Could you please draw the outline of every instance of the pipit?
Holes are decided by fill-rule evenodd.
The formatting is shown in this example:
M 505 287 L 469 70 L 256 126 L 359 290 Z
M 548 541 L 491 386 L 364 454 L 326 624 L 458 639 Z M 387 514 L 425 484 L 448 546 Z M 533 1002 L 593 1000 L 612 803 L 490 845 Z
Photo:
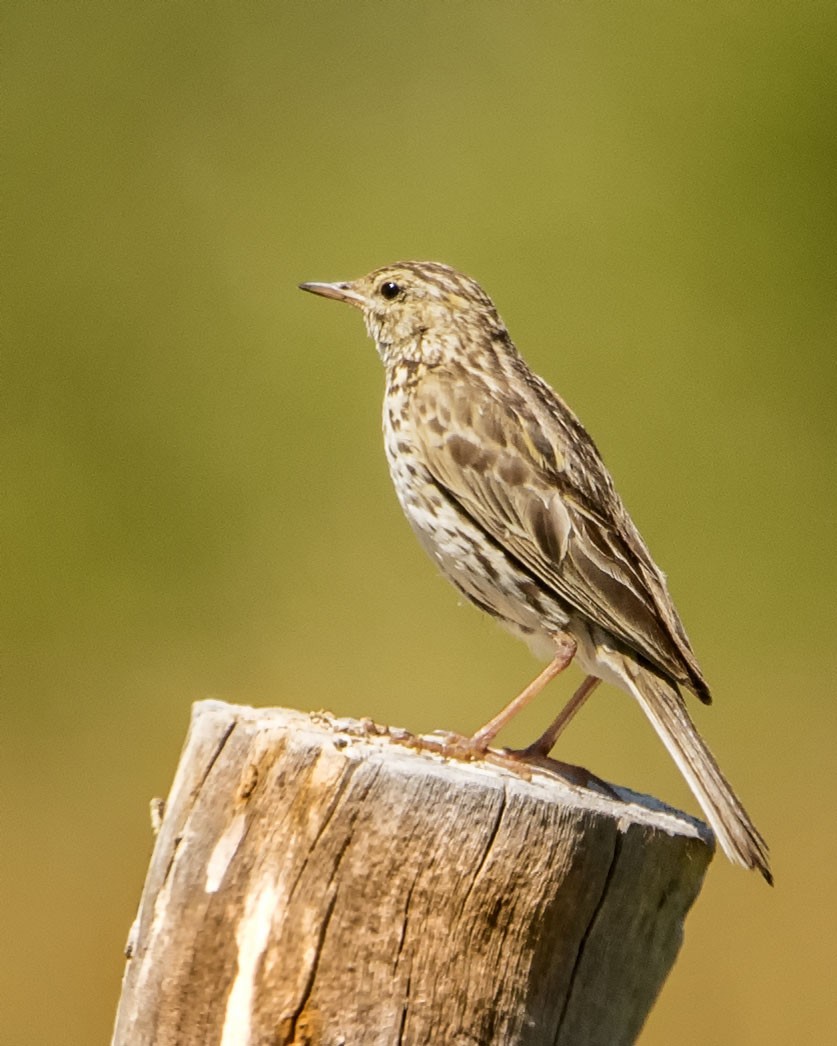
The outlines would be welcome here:
M 475 281 L 447 266 L 429 262 L 401 262 L 350 282 L 301 284 L 302 289 L 358 307 L 386 369 L 383 423 L 386 453 L 397 496 L 418 539 L 448 579 L 469 600 L 526 641 L 538 656 L 550 659 L 544 671 L 500 713 L 459 746 L 458 755 L 480 756 L 507 721 L 575 658 L 587 676 L 560 716 L 523 755 L 546 757 L 559 734 L 601 679 L 626 691 L 637 700 L 689 784 L 730 861 L 758 871 L 771 883 L 767 847 L 688 715 L 679 687 L 684 686 L 708 705 L 710 692 L 660 571 L 627 512 L 591 438 L 565 403 L 521 358 L 491 300 Z

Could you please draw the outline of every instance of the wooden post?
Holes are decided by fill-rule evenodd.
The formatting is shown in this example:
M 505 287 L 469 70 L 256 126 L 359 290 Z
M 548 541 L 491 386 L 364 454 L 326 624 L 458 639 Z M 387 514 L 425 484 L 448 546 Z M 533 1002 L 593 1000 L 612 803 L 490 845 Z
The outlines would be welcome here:
M 589 790 L 538 770 L 527 780 L 498 765 L 454 762 L 412 748 L 370 724 L 278 709 L 249 709 L 208 701 L 195 705 L 189 734 L 167 803 L 131 938 L 113 1041 L 116 1046 L 341 1046 L 391 1046 L 395 1044 L 616 1046 L 633 1042 L 680 948 L 685 915 L 696 897 L 712 852 L 712 836 L 700 822 L 622 789 Z

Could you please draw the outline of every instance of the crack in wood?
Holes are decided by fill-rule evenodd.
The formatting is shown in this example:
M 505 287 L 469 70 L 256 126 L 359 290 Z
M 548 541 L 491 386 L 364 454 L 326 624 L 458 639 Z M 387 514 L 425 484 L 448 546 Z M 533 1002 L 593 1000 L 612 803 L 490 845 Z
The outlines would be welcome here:
M 180 845 L 184 836 L 186 828 L 206 782 L 212 769 L 217 762 L 236 727 L 237 722 L 234 718 L 225 728 L 208 760 L 199 780 L 191 791 L 188 809 L 184 814 L 181 830 L 173 836 L 171 853 L 161 880 L 160 891 L 164 888 L 173 870 Z
M 508 802 L 508 795 L 505 781 L 502 781 L 501 797 L 497 814 L 494 822 L 489 832 L 486 846 L 480 860 L 473 873 L 465 896 L 462 902 L 463 911 L 476 885 L 482 870 L 491 852 L 498 834 Z
M 321 957 L 327 931 L 332 918 L 339 890 L 339 870 L 343 859 L 352 841 L 352 832 L 357 816 L 355 811 L 347 827 L 346 834 L 335 857 L 330 879 L 335 885 L 319 929 L 312 963 L 299 1002 L 295 1008 L 289 1022 L 289 1032 L 292 1037 L 288 1040 L 288 1046 L 292 1045 L 296 1038 L 297 1026 L 312 994 Z M 340 798 L 345 796 L 349 784 L 359 765 L 350 761 L 345 768 L 338 785 L 336 799 L 330 804 L 325 816 L 311 844 L 310 849 L 294 882 L 289 898 L 293 896 L 311 856 L 340 805 Z M 378 775 L 379 768 L 375 767 L 367 781 L 363 782 L 365 787 L 360 798 L 365 798 Z
M 321 822 L 311 844 L 311 850 L 313 851 L 332 820 L 338 808 L 344 800 L 347 791 L 361 763 L 354 760 L 346 759 L 337 784 L 326 808 Z
M 297 1025 L 301 1015 L 305 1009 L 311 996 L 328 928 L 332 918 L 339 890 L 335 888 L 329 902 L 318 931 L 312 962 L 298 1005 L 294 1009 L 289 1025 L 291 1038 L 288 1040 L 289 1046 L 296 1038 Z
M 394 974 L 397 970 L 404 947 L 409 921 L 411 903 L 414 890 L 418 880 L 417 875 L 411 882 L 405 901 L 403 921 L 394 963 L 393 969 Z
M 396 1039 L 397 1046 L 402 1046 L 409 1008 L 410 999 L 411 975 L 408 974 L 404 990 L 404 999 L 399 1027 L 397 1041 Z
M 593 909 L 589 920 L 581 937 L 571 972 L 567 984 L 567 988 L 563 1006 L 560 1014 L 553 1041 L 553 1046 L 560 1046 L 559 1042 L 562 1030 L 573 996 L 573 992 L 583 959 L 586 947 L 607 898 L 609 889 L 622 847 L 622 834 L 618 830 L 615 836 L 613 851 L 600 895 Z
M 333 820 L 345 797 L 350 783 L 359 767 L 358 763 L 347 761 L 335 790 L 335 794 L 328 807 L 313 839 L 310 844 L 308 854 L 304 857 L 299 869 L 291 885 L 288 897 L 289 901 L 295 896 L 296 890 L 304 874 L 320 840 L 330 824 Z M 348 825 L 346 839 L 338 855 L 338 860 L 335 870 L 351 838 L 351 830 L 357 817 L 356 811 Z M 367 781 L 360 797 L 362 800 L 367 795 L 378 774 L 378 768 L 375 768 Z
M 194 789 L 193 796 L 193 804 L 203 788 L 213 768 L 224 749 L 228 741 L 238 724 L 236 719 L 233 719 L 225 729 L 218 741 L 216 748 L 210 757 L 207 763 L 202 776 Z

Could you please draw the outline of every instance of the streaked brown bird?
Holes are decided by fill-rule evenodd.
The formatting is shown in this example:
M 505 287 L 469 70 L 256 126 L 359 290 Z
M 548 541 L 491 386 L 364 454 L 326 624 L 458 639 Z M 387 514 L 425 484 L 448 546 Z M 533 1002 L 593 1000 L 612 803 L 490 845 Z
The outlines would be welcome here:
M 560 716 L 527 753 L 546 756 L 561 731 L 601 679 L 629 692 L 639 703 L 688 782 L 730 861 L 758 871 L 771 883 L 767 846 L 689 717 L 679 688 L 683 685 L 705 703 L 711 702 L 707 685 L 660 571 L 628 514 L 591 438 L 561 398 L 526 366 L 490 299 L 475 281 L 445 265 L 431 262 L 400 262 L 349 282 L 301 284 L 304 290 L 348 303 L 360 309 L 386 370 L 383 426 L 388 463 L 399 501 L 422 545 L 458 590 L 551 662 L 513 702 L 461 745 L 462 754 L 480 755 L 510 718 L 576 657 L 587 676 Z

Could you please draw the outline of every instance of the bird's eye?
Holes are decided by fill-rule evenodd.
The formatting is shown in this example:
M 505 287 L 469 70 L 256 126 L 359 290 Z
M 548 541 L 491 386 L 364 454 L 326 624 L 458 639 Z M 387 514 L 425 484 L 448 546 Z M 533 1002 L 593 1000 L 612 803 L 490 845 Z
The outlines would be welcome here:
M 399 294 L 401 290 L 400 286 L 395 281 L 385 281 L 380 288 L 380 293 L 385 299 L 390 301 L 395 299 Z

